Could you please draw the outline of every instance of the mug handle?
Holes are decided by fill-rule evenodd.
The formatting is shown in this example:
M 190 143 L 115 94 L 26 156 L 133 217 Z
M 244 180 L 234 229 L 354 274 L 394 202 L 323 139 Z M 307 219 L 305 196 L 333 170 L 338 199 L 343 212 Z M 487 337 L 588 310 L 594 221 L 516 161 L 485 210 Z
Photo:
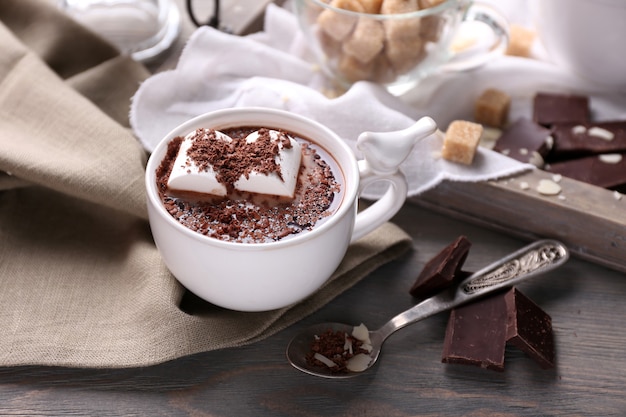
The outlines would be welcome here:
M 503 55 L 508 47 L 509 43 L 509 24 L 507 18 L 498 11 L 489 5 L 479 2 L 475 2 L 470 5 L 463 18 L 463 23 L 468 22 L 480 22 L 485 24 L 492 32 L 494 36 L 493 42 L 488 46 L 472 47 L 456 52 L 451 52 L 451 59 L 439 69 L 446 71 L 462 71 L 471 69 L 483 65 L 494 57 Z
M 420 140 L 432 134 L 437 130 L 437 125 L 431 117 L 423 117 L 411 126 L 403 130 L 391 132 L 365 132 L 360 134 L 357 140 L 357 148 L 364 154 L 364 159 L 358 162 L 360 177 L 359 194 L 372 183 L 380 181 L 388 182 L 389 186 L 384 194 L 373 204 L 357 214 L 351 242 L 355 241 L 372 231 L 393 217 L 400 209 L 406 200 L 408 189 L 407 181 L 404 175 L 399 169 L 400 164 L 407 158 L 416 143 Z

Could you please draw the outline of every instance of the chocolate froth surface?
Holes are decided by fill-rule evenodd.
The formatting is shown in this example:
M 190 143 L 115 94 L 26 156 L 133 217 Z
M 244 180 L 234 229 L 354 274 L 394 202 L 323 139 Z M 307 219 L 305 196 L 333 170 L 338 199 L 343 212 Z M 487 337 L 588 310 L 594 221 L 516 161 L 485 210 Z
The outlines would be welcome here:
M 311 141 L 288 132 L 280 132 L 279 141 L 271 140 L 268 128 L 248 127 L 238 127 L 222 131 L 233 140 L 215 140 L 215 131 L 208 129 L 198 129 L 194 134 L 199 137 L 189 149 L 187 156 L 199 167 L 206 169 L 211 166 L 221 183 L 225 184 L 228 192 L 225 197 L 172 190 L 167 186 L 170 173 L 179 149 L 184 138 L 176 138 L 170 142 L 166 155 L 157 171 L 157 184 L 163 205 L 176 220 L 189 229 L 207 236 L 226 241 L 246 243 L 258 243 L 271 242 L 309 231 L 322 222 L 335 211 L 341 200 L 340 170 L 332 158 L 320 147 Z M 233 185 L 242 175 L 247 176 L 252 172 L 263 173 L 280 172 L 276 159 L 280 142 L 284 147 L 291 146 L 287 134 L 296 139 L 301 149 L 301 163 L 293 198 L 257 194 L 238 190 Z M 253 131 L 258 131 L 258 138 L 254 142 L 246 144 L 246 139 Z M 238 148 L 247 146 L 246 152 L 239 152 Z

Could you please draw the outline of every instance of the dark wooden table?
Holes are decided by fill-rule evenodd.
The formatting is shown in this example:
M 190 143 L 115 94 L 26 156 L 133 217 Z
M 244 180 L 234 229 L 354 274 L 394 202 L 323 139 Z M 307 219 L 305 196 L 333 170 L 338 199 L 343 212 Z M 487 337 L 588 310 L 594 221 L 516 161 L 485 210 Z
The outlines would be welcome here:
M 561 268 L 518 287 L 552 316 L 556 337 L 557 365 L 555 369 L 541 370 L 532 360 L 513 348 L 507 350 L 505 371 L 501 373 L 462 365 L 447 365 L 440 362 L 447 314 L 443 313 L 399 331 L 387 341 L 378 365 L 370 372 L 350 380 L 325 380 L 306 375 L 292 368 L 285 359 L 285 349 L 290 338 L 307 325 L 329 320 L 364 323 L 373 329 L 414 303 L 407 291 L 424 263 L 461 233 L 474 242 L 465 266 L 469 269 L 478 268 L 525 244 L 517 239 L 427 211 L 414 205 L 406 205 L 393 221 L 415 237 L 414 250 L 400 259 L 381 268 L 313 315 L 274 336 L 250 346 L 199 354 L 148 368 L 113 370 L 87 370 L 28 367 L 0 369 L 0 415 L 180 416 L 353 416 L 460 416 L 622 416 L 626 411 L 626 323 L 626 278 L 623 274 L 573 258 Z
M 303 327 L 323 321 L 343 321 L 375 328 L 414 303 L 407 291 L 426 261 L 461 234 L 466 235 L 473 244 L 465 265 L 467 270 L 478 269 L 527 243 L 516 238 L 447 217 L 408 203 L 393 220 L 414 237 L 414 249 L 403 257 L 379 269 L 313 315 L 272 337 L 249 346 L 200 354 L 155 366 L 136 369 L 75 369 L 40 367 L 0 368 L 0 416 L 259 416 L 461 416 L 626 416 L 626 275 L 574 258 L 561 268 L 518 287 L 552 316 L 556 337 L 557 367 L 545 371 L 515 348 L 507 348 L 505 372 L 500 373 L 468 366 L 441 364 L 441 354 L 447 315 L 443 313 L 396 333 L 386 343 L 378 365 L 370 372 L 350 380 L 325 380 L 302 374 L 286 362 L 285 349 L 289 340 Z

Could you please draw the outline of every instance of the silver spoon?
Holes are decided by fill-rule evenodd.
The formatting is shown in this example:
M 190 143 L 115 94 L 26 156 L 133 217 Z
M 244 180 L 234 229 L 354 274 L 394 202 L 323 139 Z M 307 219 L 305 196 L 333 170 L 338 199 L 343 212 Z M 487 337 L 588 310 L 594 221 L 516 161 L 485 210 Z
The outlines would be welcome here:
M 338 373 L 330 367 L 308 364 L 307 356 L 310 352 L 312 344 L 317 336 L 329 330 L 345 332 L 350 336 L 355 326 L 341 323 L 324 323 L 311 326 L 292 339 L 286 350 L 288 361 L 296 368 L 311 375 L 329 378 L 346 378 L 355 376 L 372 367 L 377 361 L 383 344 L 390 335 L 404 327 L 443 311 L 448 310 L 503 288 L 510 287 L 536 275 L 549 271 L 563 264 L 569 257 L 569 251 L 562 243 L 552 240 L 540 240 L 525 247 L 474 273 L 452 289 L 448 289 L 428 299 L 397 315 L 377 330 L 369 331 L 369 336 L 372 348 L 368 365 L 362 371 L 347 371 Z

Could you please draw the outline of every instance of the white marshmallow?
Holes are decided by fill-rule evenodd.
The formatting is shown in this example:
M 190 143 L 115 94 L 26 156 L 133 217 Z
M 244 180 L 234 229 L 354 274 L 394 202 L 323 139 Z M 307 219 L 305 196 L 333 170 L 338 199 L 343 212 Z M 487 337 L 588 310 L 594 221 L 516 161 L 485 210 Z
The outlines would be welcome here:
M 276 162 L 280 168 L 282 178 L 275 172 L 267 174 L 254 171 L 250 172 L 247 179 L 243 174 L 234 184 L 235 188 L 239 190 L 261 194 L 275 195 L 293 198 L 297 181 L 301 159 L 301 147 L 299 143 L 291 137 L 287 136 L 291 144 L 291 148 L 285 148 L 280 140 L 281 133 L 274 130 L 269 130 L 270 136 L 273 141 L 277 141 L 279 145 L 279 152 L 276 158 Z M 250 134 L 246 139 L 246 143 L 253 143 L 259 138 L 258 131 Z
M 172 169 L 168 182 L 168 187 L 175 190 L 203 193 L 220 196 L 224 196 L 228 193 L 225 186 L 217 180 L 216 174 L 212 167 L 205 170 L 200 170 L 193 160 L 187 157 L 187 151 L 193 143 L 193 139 L 196 134 L 195 131 L 187 135 L 182 142 Z M 227 142 L 231 142 L 233 140 L 228 136 L 216 130 L 216 137 Z
M 234 184 L 235 189 L 244 192 L 282 196 L 293 198 L 301 161 L 301 147 L 299 143 L 288 135 L 292 148 L 285 148 L 280 140 L 281 133 L 274 130 L 269 130 L 272 141 L 277 141 L 279 145 L 279 152 L 276 158 L 276 162 L 280 168 L 280 176 L 274 172 L 267 174 L 251 171 L 247 178 L 243 174 Z M 168 181 L 168 188 L 175 190 L 209 194 L 219 196 L 225 196 L 227 192 L 226 186 L 218 181 L 216 173 L 212 167 L 202 170 L 196 165 L 194 161 L 187 157 L 187 151 L 191 146 L 197 133 L 194 131 L 187 135 L 181 144 Z M 258 131 L 250 134 L 246 139 L 247 144 L 253 143 L 259 138 Z M 220 140 L 231 142 L 232 138 L 216 130 L 216 137 Z

